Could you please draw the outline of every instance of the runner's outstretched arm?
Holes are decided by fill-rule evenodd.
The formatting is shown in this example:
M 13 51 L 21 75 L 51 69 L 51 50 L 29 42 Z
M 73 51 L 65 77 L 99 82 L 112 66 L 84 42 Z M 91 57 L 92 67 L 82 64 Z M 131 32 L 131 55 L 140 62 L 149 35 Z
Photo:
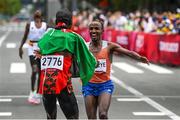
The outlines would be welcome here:
M 141 63 L 145 63 L 149 65 L 149 60 L 144 56 L 142 56 L 137 53 L 133 51 L 131 51 L 122 47 L 119 45 L 115 43 L 110 42 L 109 44 L 110 48 L 111 51 L 115 51 L 119 53 L 121 53 L 130 57 L 134 59 L 143 62 Z

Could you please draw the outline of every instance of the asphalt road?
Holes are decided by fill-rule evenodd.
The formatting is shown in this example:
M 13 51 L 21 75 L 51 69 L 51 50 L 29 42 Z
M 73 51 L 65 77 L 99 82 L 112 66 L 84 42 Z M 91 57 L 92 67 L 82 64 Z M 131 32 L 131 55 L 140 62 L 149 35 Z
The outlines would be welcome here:
M 152 64 L 149 66 L 141 64 L 136 61 L 126 57 L 122 56 L 114 56 L 113 60 L 112 73 L 112 77 L 111 77 L 114 82 L 115 88 L 112 99 L 111 105 L 109 111 L 109 119 L 120 119 L 129 120 L 133 119 L 148 120 L 155 120 L 159 119 L 164 120 L 180 120 L 180 81 L 180 67 L 175 67 L 164 65 L 158 65 Z M 23 59 L 20 59 L 18 55 L 18 48 L 23 35 L 23 29 L 19 29 L 11 26 L 11 30 L 1 26 L 0 31 L 0 119 L 45 119 L 46 117 L 44 109 L 42 104 L 38 105 L 32 105 L 27 102 L 27 98 L 29 93 L 30 87 L 30 73 L 31 71 L 27 54 L 26 44 L 24 47 L 24 54 Z M 87 119 L 84 104 L 83 98 L 81 92 L 81 84 L 78 79 L 73 79 L 73 84 L 76 95 L 78 102 L 80 113 L 80 119 Z M 58 119 L 63 119 L 65 118 L 60 108 L 58 106 Z

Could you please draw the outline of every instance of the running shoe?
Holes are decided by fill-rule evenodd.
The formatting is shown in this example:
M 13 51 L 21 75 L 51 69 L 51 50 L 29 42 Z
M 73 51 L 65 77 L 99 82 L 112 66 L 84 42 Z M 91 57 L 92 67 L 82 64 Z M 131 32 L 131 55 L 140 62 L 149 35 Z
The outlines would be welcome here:
M 42 96 L 40 94 L 36 93 L 34 93 L 34 97 L 36 100 L 36 104 L 40 104 Z
M 36 93 L 36 91 L 31 92 L 33 91 L 31 91 L 29 97 L 28 98 L 28 102 L 32 104 L 40 104 L 41 101 L 39 100 L 41 99 Z

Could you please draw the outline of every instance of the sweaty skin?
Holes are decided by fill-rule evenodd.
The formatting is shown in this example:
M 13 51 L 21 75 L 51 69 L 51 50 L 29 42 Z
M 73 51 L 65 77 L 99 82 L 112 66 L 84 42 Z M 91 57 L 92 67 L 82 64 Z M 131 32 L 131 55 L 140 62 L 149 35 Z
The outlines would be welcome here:
M 124 48 L 117 44 L 112 42 L 104 41 L 102 39 L 103 28 L 103 24 L 98 20 L 96 20 L 89 24 L 89 32 L 91 39 L 89 46 L 89 49 L 93 54 L 96 58 L 96 59 L 101 61 L 101 62 L 98 67 L 100 71 L 95 71 L 93 76 L 89 82 L 87 86 L 83 86 L 82 92 L 84 97 L 85 103 L 86 112 L 88 119 L 97 119 L 97 110 L 98 112 L 99 119 L 108 119 L 108 112 L 111 101 L 112 94 L 114 87 L 113 83 L 112 85 L 112 80 L 110 80 L 111 63 L 113 62 L 111 58 L 114 52 L 125 55 L 131 57 L 131 58 L 144 63 L 149 64 L 149 62 L 147 58 L 138 54 L 138 53 L 129 50 Z M 105 47 L 104 48 L 104 43 L 107 43 Z

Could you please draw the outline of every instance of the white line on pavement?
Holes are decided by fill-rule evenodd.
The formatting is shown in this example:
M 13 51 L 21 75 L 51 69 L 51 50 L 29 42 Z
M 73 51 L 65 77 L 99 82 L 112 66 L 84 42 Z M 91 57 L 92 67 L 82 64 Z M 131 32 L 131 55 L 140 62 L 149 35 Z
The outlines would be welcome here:
M 6 48 L 16 48 L 17 46 L 17 44 L 15 43 L 7 43 L 6 46 Z M 28 46 L 28 43 L 25 43 L 23 46 L 23 48 L 28 48 L 29 44 Z
M 11 99 L 0 99 L 0 102 L 11 102 L 13 100 Z
M 10 112 L 0 112 L 0 116 L 12 116 L 12 113 Z
M 16 44 L 14 43 L 7 43 L 6 46 L 6 48 L 16 48 Z
M 27 95 L 0 95 L 0 98 L 26 98 L 29 96 Z M 153 96 L 150 95 L 148 96 L 144 96 L 146 97 L 153 98 L 162 98 L 160 99 L 169 98 L 180 98 L 180 96 L 155 96 L 151 95 Z M 121 98 L 119 99 L 124 98 L 137 98 L 137 96 L 129 95 L 114 95 L 111 97 L 116 98 Z M 82 95 L 76 94 L 76 97 L 84 97 Z M 144 99 L 142 95 L 142 99 L 144 100 L 145 98 Z
M 158 66 L 154 64 L 147 65 L 142 63 L 136 63 L 140 66 L 146 68 L 154 72 L 161 74 L 172 74 L 173 72 L 165 68 Z
M 120 62 L 114 62 L 113 65 L 126 72 L 131 73 L 135 73 L 140 74 L 145 72 L 133 66 L 126 63 Z
M 134 115 L 139 116 L 165 116 L 166 114 L 162 112 L 133 112 Z
M 7 37 L 9 35 L 10 31 L 7 31 L 5 35 L 3 35 L 0 39 L 0 48 L 3 42 Z
M 3 95 L 5 96 L 0 96 L 0 98 L 27 98 L 29 96 L 27 95 Z
M 141 98 L 117 98 L 117 101 L 122 102 L 122 101 L 125 102 L 139 102 L 145 100 Z
M 10 73 L 26 73 L 26 67 L 25 63 L 11 63 L 10 69 Z
M 119 85 L 133 94 L 137 97 L 143 98 L 145 102 L 152 106 L 161 112 L 165 113 L 165 115 L 166 115 L 172 119 L 175 120 L 180 120 L 180 116 L 177 115 L 171 111 L 167 109 L 161 105 L 151 99 L 146 96 L 145 96 L 140 92 L 130 86 L 126 84 L 122 81 L 112 75 L 111 78 L 113 81 Z

